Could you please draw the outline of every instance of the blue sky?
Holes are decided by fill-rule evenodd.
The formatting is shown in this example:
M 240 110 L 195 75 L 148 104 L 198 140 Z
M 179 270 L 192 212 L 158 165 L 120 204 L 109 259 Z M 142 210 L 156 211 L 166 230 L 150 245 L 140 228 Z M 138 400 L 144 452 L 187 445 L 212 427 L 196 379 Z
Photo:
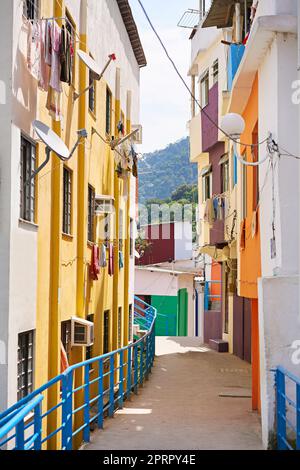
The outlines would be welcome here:
M 155 36 L 150 28 L 137 0 L 129 0 L 137 23 L 147 59 L 148 66 L 141 70 L 141 122 L 143 126 L 143 144 L 141 150 L 147 152 L 159 149 L 187 135 L 187 122 L 190 117 L 190 97 L 171 66 Z M 189 83 L 187 72 L 190 64 L 190 43 L 189 38 L 190 30 L 178 28 L 177 23 L 184 12 L 189 8 L 198 8 L 199 0 L 194 0 L 143 0 L 144 5 L 150 17 L 166 45 L 170 54 L 183 75 Z

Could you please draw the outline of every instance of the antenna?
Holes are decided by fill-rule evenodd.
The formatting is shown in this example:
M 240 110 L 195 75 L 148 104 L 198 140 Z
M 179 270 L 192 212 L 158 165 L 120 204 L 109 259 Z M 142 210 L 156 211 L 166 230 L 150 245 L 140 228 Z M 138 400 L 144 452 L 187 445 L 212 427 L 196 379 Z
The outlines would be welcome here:
M 31 174 L 29 181 L 27 181 L 27 184 L 47 165 L 50 160 L 51 150 L 63 161 L 68 161 L 72 157 L 82 138 L 87 138 L 87 131 L 84 129 L 77 131 L 78 137 L 77 141 L 74 146 L 71 152 L 59 136 L 48 126 L 40 121 L 36 120 L 32 123 L 33 128 L 37 135 L 46 146 L 46 158 L 44 162 Z
M 130 133 L 124 137 L 120 139 L 115 139 L 110 142 L 111 149 L 114 150 L 115 148 L 123 143 L 132 137 L 133 137 L 140 132 L 140 128 L 137 128 Z
M 102 71 L 93 58 L 80 49 L 77 53 L 80 59 L 94 75 L 94 79 L 98 81 L 100 81 L 111 62 L 116 60 L 116 55 L 113 53 L 108 56 L 109 59 L 105 65 L 104 69 Z M 78 93 L 74 92 L 73 99 L 74 102 L 84 94 L 91 88 L 92 88 L 93 84 L 91 84 L 82 91 L 83 92 Z

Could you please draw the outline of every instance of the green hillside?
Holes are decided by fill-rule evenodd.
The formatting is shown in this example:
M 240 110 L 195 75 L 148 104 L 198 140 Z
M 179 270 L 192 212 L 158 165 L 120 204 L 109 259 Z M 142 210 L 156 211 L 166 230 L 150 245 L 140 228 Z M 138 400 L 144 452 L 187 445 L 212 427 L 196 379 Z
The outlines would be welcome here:
M 156 151 L 152 153 L 145 154 L 143 158 L 139 163 L 139 202 L 144 203 L 150 199 L 158 199 L 163 200 L 171 197 L 171 194 L 180 186 L 187 184 L 193 184 L 197 182 L 197 165 L 189 162 L 189 142 L 187 137 L 175 143 L 170 145 L 164 149 Z

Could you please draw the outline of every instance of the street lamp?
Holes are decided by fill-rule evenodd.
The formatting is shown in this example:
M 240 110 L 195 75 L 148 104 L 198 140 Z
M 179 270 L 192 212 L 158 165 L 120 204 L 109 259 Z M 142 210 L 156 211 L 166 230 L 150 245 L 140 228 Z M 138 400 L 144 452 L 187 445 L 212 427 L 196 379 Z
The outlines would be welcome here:
M 223 117 L 221 121 L 221 128 L 226 135 L 233 141 L 234 151 L 235 154 L 240 163 L 246 166 L 250 166 L 254 167 L 260 165 L 270 158 L 269 154 L 263 159 L 257 162 L 248 162 L 243 159 L 240 155 L 238 149 L 238 141 L 243 133 L 245 129 L 245 121 L 242 116 L 236 113 L 229 113 Z M 251 144 L 248 145 L 251 146 Z

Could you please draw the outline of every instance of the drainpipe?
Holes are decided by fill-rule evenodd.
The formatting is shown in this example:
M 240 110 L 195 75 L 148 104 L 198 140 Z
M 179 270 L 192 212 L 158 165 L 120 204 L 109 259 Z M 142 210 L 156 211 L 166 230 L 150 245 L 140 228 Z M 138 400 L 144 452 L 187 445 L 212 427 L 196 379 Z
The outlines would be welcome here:
M 48 352 L 49 363 L 48 370 L 48 375 L 50 379 L 60 374 L 60 349 L 61 333 L 60 329 L 61 321 L 60 300 L 61 278 L 61 211 L 62 213 L 61 190 L 62 166 L 58 157 L 52 151 L 51 168 L 51 212 L 50 253 L 50 292 Z M 58 383 L 49 389 L 48 394 L 48 409 L 54 407 L 59 401 L 60 390 Z M 57 428 L 58 420 L 58 413 L 55 411 L 48 416 L 47 424 L 48 434 Z M 61 4 L 53 0 L 53 16 L 59 18 L 63 16 L 63 10 Z M 57 135 L 61 136 L 61 123 L 52 120 L 52 129 Z M 52 450 L 57 448 L 57 435 L 48 441 L 48 449 Z M 61 26 L 61 19 L 56 22 Z

